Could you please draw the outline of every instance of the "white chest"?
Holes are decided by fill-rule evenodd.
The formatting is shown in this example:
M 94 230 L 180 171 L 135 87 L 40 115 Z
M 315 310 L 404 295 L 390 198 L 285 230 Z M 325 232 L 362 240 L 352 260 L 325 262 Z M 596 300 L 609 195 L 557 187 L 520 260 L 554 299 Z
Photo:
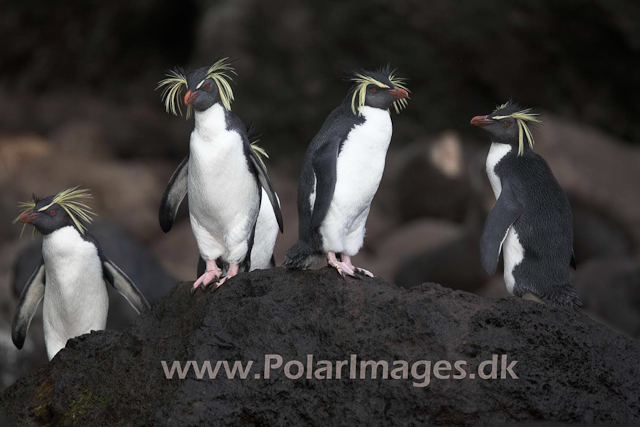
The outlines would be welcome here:
M 501 194 L 502 188 L 501 180 L 494 170 L 497 165 L 512 149 L 511 145 L 507 144 L 493 142 L 489 151 L 486 162 L 486 171 L 493 191 L 496 199 L 497 200 Z
M 234 130 L 227 130 L 225 115 L 222 105 L 217 104 L 203 112 L 196 112 L 196 126 L 191 135 L 188 175 L 188 195 L 191 224 L 201 255 L 206 259 L 215 259 L 220 256 L 243 259 L 244 246 L 259 211 L 259 187 L 250 169 L 245 155 L 242 136 Z
M 241 135 L 235 131 L 226 129 L 226 125 L 223 107 L 217 104 L 204 112 L 196 113 L 196 126 L 191 136 L 188 176 L 188 188 L 190 211 L 192 215 L 222 219 L 229 219 L 237 216 L 238 212 L 245 211 L 258 209 L 258 187 L 254 177 L 251 173 L 243 149 L 243 143 Z
M 334 201 L 339 204 L 346 203 L 355 205 L 360 208 L 369 206 L 377 190 L 384 170 L 386 155 L 392 137 L 392 125 L 390 114 L 385 110 L 365 106 L 360 109 L 365 119 L 364 123 L 355 127 L 349 134 L 343 145 L 337 161 L 337 178 L 334 196 Z
M 81 289 L 93 289 L 104 286 L 102 266 L 99 257 L 97 247 L 93 244 L 83 239 L 77 230 L 70 226 L 66 226 L 44 237 L 42 249 L 46 273 L 46 295 L 49 296 L 50 292 L 71 297 L 76 295 L 77 291 Z
M 69 226 L 60 229 L 44 237 L 42 247 L 46 276 L 45 294 L 43 304 L 43 312 L 45 327 L 45 337 L 49 343 L 55 341 L 63 346 L 67 339 L 92 330 L 104 329 L 106 323 L 108 308 L 108 296 L 101 263 L 96 246 L 84 240 L 75 228 Z

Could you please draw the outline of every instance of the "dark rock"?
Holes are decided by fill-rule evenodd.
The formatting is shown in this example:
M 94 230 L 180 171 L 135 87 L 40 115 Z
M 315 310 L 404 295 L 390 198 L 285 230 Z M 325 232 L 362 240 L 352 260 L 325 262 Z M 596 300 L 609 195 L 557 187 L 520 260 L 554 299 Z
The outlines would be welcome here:
M 115 224 L 104 220 L 98 220 L 90 229 L 91 233 L 98 239 L 106 255 L 129 276 L 147 299 L 149 303 L 153 304 L 166 294 L 178 281 L 169 275 L 148 248 L 139 242 L 127 232 Z M 16 299 L 20 295 L 27 281 L 37 266 L 41 258 L 41 242 L 32 244 L 21 253 L 14 267 L 14 276 L 13 289 Z M 127 327 L 137 314 L 127 301 L 115 290 L 109 286 L 110 304 L 107 328 L 121 330 Z
M 95 332 L 70 341 L 52 362 L 10 386 L 0 397 L 0 406 L 11 420 L 27 426 L 44 424 L 77 425 L 276 425 L 494 425 L 505 422 L 555 421 L 584 423 L 601 422 L 640 422 L 640 344 L 597 323 L 573 309 L 548 306 L 515 298 L 489 300 L 429 283 L 406 291 L 380 279 L 342 280 L 333 269 L 296 272 L 275 269 L 242 274 L 214 292 L 190 294 L 190 283 L 182 283 L 124 332 Z M 481 362 L 503 352 L 513 362 L 517 379 L 488 380 L 476 379 L 433 379 L 425 389 L 412 386 L 413 380 L 351 379 L 286 379 L 280 367 L 269 380 L 255 378 L 254 373 L 262 373 L 266 353 L 305 363 L 310 353 L 317 360 L 348 360 L 353 353 L 361 360 L 467 361 L 472 373 Z M 210 379 L 197 380 L 191 370 L 185 380 L 166 380 L 161 361 L 206 361 L 256 361 L 246 380 Z
M 466 176 L 465 166 L 462 157 L 462 151 L 461 142 L 455 134 L 445 134 L 428 143 L 420 142 L 404 148 L 389 165 L 389 174 L 394 181 L 397 198 L 397 210 L 401 219 L 405 221 L 427 216 L 445 219 L 460 223 L 464 220 L 469 204 L 480 202 L 475 198 Z
M 403 263 L 410 257 L 430 251 L 434 251 L 443 246 L 462 237 L 464 233 L 464 229 L 458 225 L 449 221 L 424 218 L 403 225 L 397 228 L 378 244 L 376 250 L 376 256 L 373 260 L 372 271 L 376 276 L 388 278 L 393 277 Z M 426 280 L 412 283 L 416 286 Z
M 475 292 L 483 286 L 491 277 L 481 268 L 479 249 L 479 239 L 470 234 L 436 248 L 432 248 L 424 252 L 412 256 L 400 263 L 395 273 L 394 282 L 398 286 L 409 288 L 428 281 L 439 283 L 450 288 L 470 292 Z
M 640 264 L 636 259 L 622 257 L 594 260 L 579 266 L 573 282 L 578 290 L 585 309 L 610 326 L 635 338 L 640 338 Z

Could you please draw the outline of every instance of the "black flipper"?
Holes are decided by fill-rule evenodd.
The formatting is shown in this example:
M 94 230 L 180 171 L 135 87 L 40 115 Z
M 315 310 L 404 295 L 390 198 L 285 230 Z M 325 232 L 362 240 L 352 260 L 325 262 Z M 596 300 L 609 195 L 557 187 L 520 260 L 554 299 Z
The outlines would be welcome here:
M 29 279 L 21 294 L 20 299 L 17 306 L 12 325 L 12 340 L 15 346 L 19 349 L 23 347 L 30 324 L 33 317 L 40 302 L 44 298 L 46 277 L 45 272 L 44 260 L 41 260 L 39 265 Z
M 160 226 L 165 233 L 170 231 L 180 205 L 187 193 L 188 175 L 188 167 L 189 155 L 187 155 L 174 172 L 169 181 L 166 188 L 160 205 L 159 216 Z
M 575 257 L 575 253 L 572 249 L 572 254 L 570 262 L 570 266 L 575 270 L 577 270 Z
M 248 152 L 250 160 L 257 172 L 257 177 L 260 184 L 267 194 L 274 210 L 277 222 L 281 233 L 283 232 L 283 220 L 279 202 L 277 198 L 269 177 L 256 153 L 250 148 Z
M 111 260 L 104 256 L 102 263 L 104 276 L 108 283 L 112 285 L 132 306 L 139 314 L 145 313 L 150 309 L 150 305 L 142 294 L 128 276 L 117 267 Z
M 515 197 L 512 191 L 506 186 L 502 190 L 501 194 L 489 215 L 485 223 L 480 242 L 481 261 L 483 269 L 489 274 L 494 274 L 496 270 L 503 242 L 510 227 L 520 217 L 522 210 L 522 206 Z
M 312 172 L 306 181 L 299 182 L 298 200 L 299 222 L 299 241 L 285 253 L 284 267 L 294 269 L 309 268 L 318 261 L 322 245 L 322 239 L 319 233 L 319 229 L 326 216 L 332 201 L 337 179 L 337 161 L 340 144 L 340 139 L 324 139 L 313 154 L 309 168 Z M 309 196 L 315 192 L 315 200 L 312 210 L 309 202 Z M 309 164 L 305 162 L 303 168 Z
M 315 174 L 316 181 L 315 192 L 315 200 L 311 217 L 310 225 L 312 230 L 316 230 L 322 225 L 330 206 L 334 193 L 337 180 L 337 163 L 339 143 L 325 145 L 317 150 L 312 161 L 313 170 Z

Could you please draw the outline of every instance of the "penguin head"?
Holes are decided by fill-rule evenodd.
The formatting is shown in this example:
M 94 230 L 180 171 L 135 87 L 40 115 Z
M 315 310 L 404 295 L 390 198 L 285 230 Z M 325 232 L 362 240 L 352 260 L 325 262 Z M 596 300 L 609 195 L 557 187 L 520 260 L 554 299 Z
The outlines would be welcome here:
M 50 234 L 57 230 L 67 226 L 71 226 L 75 228 L 82 234 L 86 231 L 86 226 L 82 223 L 90 223 L 92 219 L 90 215 L 94 215 L 82 199 L 91 198 L 88 189 L 80 189 L 76 186 L 62 191 L 56 195 L 43 198 L 39 198 L 34 195 L 29 202 L 20 203 L 19 206 L 22 210 L 21 214 L 14 220 L 14 223 L 19 221 L 24 224 L 23 229 L 28 224 L 32 225 L 38 232 L 44 235 Z
M 66 226 L 74 226 L 73 222 L 65 210 L 57 203 L 52 203 L 54 196 L 49 196 L 37 202 L 34 209 L 21 214 L 19 221 L 25 224 L 30 224 L 34 226 L 40 234 L 46 235 Z
M 528 146 L 533 149 L 534 143 L 534 139 L 528 124 L 537 124 L 542 122 L 539 118 L 540 114 L 529 108 L 524 108 L 511 100 L 506 103 L 497 107 L 491 114 L 482 116 L 476 116 L 472 118 L 470 124 L 481 128 L 489 133 L 492 142 L 508 144 L 518 148 L 518 155 L 523 155 L 525 147 L 524 140 L 526 138 L 528 142 Z
M 234 98 L 233 92 L 229 82 L 233 80 L 231 76 L 237 74 L 225 57 L 211 66 L 200 68 L 186 72 L 180 68 L 168 71 L 165 79 L 159 82 L 158 89 L 163 87 L 162 98 L 167 112 L 176 115 L 182 115 L 182 105 L 187 107 L 186 118 L 190 117 L 193 111 L 202 112 L 218 103 L 228 110 L 232 109 L 231 104 Z
M 363 70 L 351 73 L 350 80 L 355 83 L 351 89 L 350 93 L 351 101 L 351 107 L 354 114 L 359 115 L 361 107 L 366 106 L 387 110 L 393 105 L 397 113 L 407 106 L 409 95 L 408 89 L 405 85 L 405 80 L 394 75 L 396 71 L 387 66 L 374 71 L 367 71 Z
M 221 92 L 213 77 L 208 76 L 209 67 L 202 67 L 187 74 L 187 91 L 183 98 L 184 105 L 193 107 L 196 111 L 200 112 L 205 111 L 216 103 L 222 103 Z

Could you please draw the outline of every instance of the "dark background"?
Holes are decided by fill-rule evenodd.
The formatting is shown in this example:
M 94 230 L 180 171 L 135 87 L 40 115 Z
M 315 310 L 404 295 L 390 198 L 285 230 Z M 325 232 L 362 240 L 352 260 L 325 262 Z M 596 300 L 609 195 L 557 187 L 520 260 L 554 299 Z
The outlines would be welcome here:
M 157 224 L 157 210 L 166 181 L 186 153 L 192 122 L 165 114 L 156 86 L 166 70 L 176 65 L 197 67 L 211 64 L 222 54 L 237 59 L 234 112 L 262 132 L 261 144 L 271 155 L 268 165 L 283 206 L 285 229 L 276 246 L 277 263 L 297 237 L 295 194 L 302 154 L 330 111 L 341 102 L 349 87 L 340 76 L 352 67 L 376 68 L 389 62 L 407 81 L 412 94 L 409 106 L 400 116 L 393 113 L 394 133 L 384 177 L 370 215 L 365 245 L 356 262 L 402 287 L 429 281 L 493 298 L 507 295 L 500 273 L 491 278 L 480 269 L 477 239 L 494 200 L 483 168 L 490 141 L 468 122 L 474 115 L 487 114 L 510 97 L 543 110 L 545 123 L 534 131 L 537 152 L 544 156 L 567 192 L 574 210 L 575 252 L 579 266 L 573 280 L 590 315 L 634 337 L 640 337 L 640 147 L 640 24 L 640 5 L 633 1 L 382 1 L 298 2 L 282 0 L 198 1 L 136 0 L 127 2 L 6 2 L 0 14 L 0 218 L 0 331 L 0 389 L 44 361 L 41 320 L 35 317 L 25 348 L 19 352 L 11 345 L 10 326 L 18 295 L 39 257 L 38 240 L 19 239 L 20 227 L 11 225 L 18 201 L 28 199 L 32 192 L 48 196 L 77 183 L 94 190 L 93 208 L 100 215 L 93 229 L 106 251 L 154 302 L 179 280 L 194 280 L 197 252 L 184 207 L 174 229 L 165 236 Z M 120 297 L 112 300 L 109 327 L 123 328 L 134 315 Z

